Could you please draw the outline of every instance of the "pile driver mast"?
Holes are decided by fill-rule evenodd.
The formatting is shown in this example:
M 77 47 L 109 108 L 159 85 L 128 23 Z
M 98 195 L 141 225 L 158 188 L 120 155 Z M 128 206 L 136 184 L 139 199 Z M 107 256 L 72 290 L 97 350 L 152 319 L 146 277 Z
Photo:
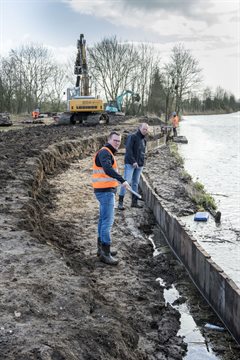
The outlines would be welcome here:
M 77 75 L 76 82 L 76 87 L 80 87 L 81 84 L 80 93 L 83 96 L 90 96 L 89 81 L 88 68 L 87 64 L 86 51 L 86 41 L 83 34 L 80 34 L 80 38 L 77 42 L 77 54 L 75 63 L 74 74 Z
M 82 123 L 86 123 L 95 125 L 99 123 L 109 123 L 109 116 L 104 110 L 103 100 L 95 97 L 91 95 L 90 88 L 90 78 L 88 72 L 87 60 L 86 53 L 86 41 L 83 34 L 80 34 L 80 38 L 77 42 L 77 54 L 75 62 L 74 70 L 74 74 L 77 75 L 75 87 L 67 89 L 67 110 L 69 111 L 64 113 L 62 118 L 67 121 L 69 120 L 71 124 L 75 124 L 77 122 Z

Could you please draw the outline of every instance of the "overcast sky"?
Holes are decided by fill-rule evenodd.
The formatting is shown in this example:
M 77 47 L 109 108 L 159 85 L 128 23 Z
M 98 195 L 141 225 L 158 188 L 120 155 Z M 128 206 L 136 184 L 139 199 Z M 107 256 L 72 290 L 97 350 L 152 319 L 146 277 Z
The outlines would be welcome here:
M 76 54 L 76 43 L 80 33 L 84 34 L 87 44 L 92 45 L 106 37 L 116 35 L 119 41 L 144 42 L 153 43 L 159 50 L 163 62 L 168 62 L 169 54 L 173 46 L 182 42 L 186 48 L 191 50 L 193 56 L 199 60 L 200 67 L 203 68 L 204 86 L 209 86 L 215 89 L 218 85 L 233 93 L 238 99 L 240 96 L 240 0 L 234 0 L 49 0 L 0 0 L 0 54 L 6 56 L 9 50 L 23 44 L 34 42 L 48 47 L 53 50 L 60 62 Z

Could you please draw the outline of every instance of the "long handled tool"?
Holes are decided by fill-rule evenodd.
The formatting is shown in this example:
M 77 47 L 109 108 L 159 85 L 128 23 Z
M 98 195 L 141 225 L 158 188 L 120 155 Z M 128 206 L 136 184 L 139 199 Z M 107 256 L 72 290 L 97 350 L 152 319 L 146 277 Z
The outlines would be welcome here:
M 142 196 L 136 192 L 131 188 L 131 187 L 126 189 L 129 191 L 134 195 L 140 199 L 142 198 Z

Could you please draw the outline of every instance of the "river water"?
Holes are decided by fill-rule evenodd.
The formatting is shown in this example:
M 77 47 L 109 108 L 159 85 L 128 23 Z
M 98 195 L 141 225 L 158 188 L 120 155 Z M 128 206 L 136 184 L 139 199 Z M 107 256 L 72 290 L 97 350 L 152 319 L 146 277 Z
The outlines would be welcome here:
M 218 209 L 222 214 L 220 225 L 215 224 L 214 220 L 211 216 L 207 222 L 198 222 L 194 221 L 192 216 L 182 218 L 188 228 L 190 228 L 195 237 L 206 251 L 210 254 L 212 258 L 240 288 L 240 269 L 239 265 L 240 255 L 240 111 L 238 113 L 219 115 L 184 116 L 180 123 L 179 134 L 185 136 L 188 140 L 188 144 L 179 144 L 179 151 L 184 160 L 184 165 L 185 169 L 192 177 L 194 181 L 198 181 L 204 185 L 205 190 L 213 196 L 217 204 Z

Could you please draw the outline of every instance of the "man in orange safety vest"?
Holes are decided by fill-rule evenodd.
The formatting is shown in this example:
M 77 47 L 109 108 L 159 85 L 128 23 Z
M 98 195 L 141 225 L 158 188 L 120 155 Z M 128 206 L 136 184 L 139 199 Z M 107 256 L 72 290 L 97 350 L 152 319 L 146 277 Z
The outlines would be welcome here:
M 105 263 L 111 265 L 118 265 L 118 259 L 113 257 L 117 253 L 110 250 L 111 244 L 112 243 L 110 234 L 114 219 L 115 195 L 119 184 L 126 188 L 130 188 L 128 183 L 118 172 L 117 163 L 115 157 L 115 155 L 121 143 L 121 136 L 116 132 L 111 132 L 108 138 L 108 142 L 95 154 L 93 161 L 92 186 L 93 186 L 95 195 L 99 203 L 98 239 L 97 243 L 98 247 L 97 255 L 100 256 L 100 260 Z
M 179 118 L 176 112 L 173 112 L 171 117 L 170 120 L 172 124 L 173 128 L 173 136 L 176 137 L 177 137 L 177 128 L 179 125 Z

